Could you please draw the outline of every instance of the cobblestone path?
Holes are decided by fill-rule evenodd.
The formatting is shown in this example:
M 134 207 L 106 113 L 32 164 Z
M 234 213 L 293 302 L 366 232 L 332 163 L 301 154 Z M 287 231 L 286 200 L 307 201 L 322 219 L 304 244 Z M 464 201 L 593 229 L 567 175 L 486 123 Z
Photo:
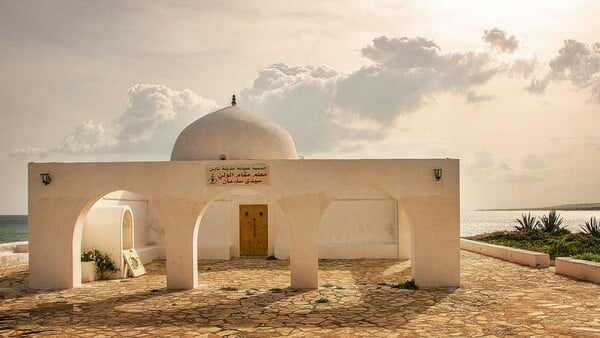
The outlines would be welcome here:
M 226 261 L 202 261 L 199 265 L 199 287 L 193 290 L 179 291 L 166 291 L 165 262 L 155 262 L 147 266 L 148 275 L 119 281 L 97 281 L 76 289 L 57 291 L 39 291 L 28 289 L 27 271 L 16 269 L 0 271 L 0 334 L 7 336 L 32 335 L 74 335 L 87 337 L 108 336 L 218 336 L 265 337 L 281 336 L 304 337 L 309 336 L 342 337 L 361 336 L 374 337 L 415 336 L 504 337 L 508 336 L 571 337 L 600 336 L 600 286 L 555 275 L 553 269 L 537 269 L 525 267 L 469 252 L 461 251 L 461 288 L 452 290 L 413 290 L 396 289 L 391 286 L 411 278 L 409 263 L 390 260 L 323 260 L 319 262 L 319 289 L 308 291 L 289 289 L 289 261 L 270 261 L 257 258 Z

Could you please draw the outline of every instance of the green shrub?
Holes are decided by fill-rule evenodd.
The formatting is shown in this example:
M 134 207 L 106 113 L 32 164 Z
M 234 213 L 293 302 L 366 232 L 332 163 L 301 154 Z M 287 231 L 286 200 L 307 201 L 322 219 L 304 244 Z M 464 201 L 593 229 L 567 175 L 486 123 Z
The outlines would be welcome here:
M 413 290 L 417 290 L 419 289 L 414 280 L 415 279 L 412 279 L 398 284 L 392 285 L 390 286 L 393 288 L 404 289 Z
M 321 299 L 317 299 L 316 302 L 317 303 L 321 304 L 323 303 L 327 303 L 330 301 L 326 298 L 319 298 Z
M 575 254 L 576 249 L 575 251 L 565 240 L 560 240 L 556 241 L 552 244 L 548 253 L 551 257 L 568 257 L 574 254 Z
M 586 253 L 580 254 L 573 256 L 573 258 L 578 259 L 591 261 L 600 263 L 600 254 L 596 254 L 588 252 Z
M 551 258 L 566 256 L 571 256 L 588 252 L 596 254 L 600 254 L 600 238 L 591 236 L 583 233 L 570 233 L 566 228 L 549 233 L 539 230 L 535 230 L 520 232 L 499 232 L 471 237 L 471 239 L 493 244 L 534 251 L 546 253 L 550 254 Z
M 81 253 L 81 262 L 93 262 L 94 260 L 94 252 L 98 250 L 86 250 Z
M 99 250 L 94 249 L 92 250 L 86 250 L 81 253 L 81 262 L 89 262 L 94 261 L 96 266 L 96 273 L 100 279 L 106 279 L 110 273 L 114 273 L 120 271 L 115 265 L 108 254 L 100 252 Z
M 581 225 L 580 227 L 584 233 L 591 235 L 595 237 L 600 237 L 600 224 L 596 219 L 595 217 L 591 217 L 589 222 L 585 222 L 585 225 Z

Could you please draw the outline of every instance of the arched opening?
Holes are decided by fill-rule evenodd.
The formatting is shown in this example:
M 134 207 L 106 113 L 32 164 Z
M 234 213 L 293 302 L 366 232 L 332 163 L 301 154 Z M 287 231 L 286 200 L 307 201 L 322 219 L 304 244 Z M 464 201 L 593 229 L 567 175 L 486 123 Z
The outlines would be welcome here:
M 396 201 L 392 199 L 367 199 L 356 198 L 352 199 L 339 199 L 332 201 L 321 217 L 318 236 L 319 259 L 325 259 L 398 258 L 398 210 Z
M 319 285 L 326 285 L 334 283 L 330 278 L 333 270 L 338 278 L 342 276 L 341 280 L 334 281 L 343 284 L 338 286 L 345 287 L 344 283 L 359 285 L 372 282 L 381 283 L 398 283 L 412 278 L 410 255 L 411 234 L 408 220 L 397 200 L 385 193 L 374 190 L 370 191 L 350 192 L 333 200 L 322 214 L 318 231 Z M 349 259 L 354 260 L 350 265 L 343 262 Z
M 107 254 L 119 272 L 105 275 L 108 279 L 123 278 L 140 272 L 143 265 L 151 262 L 156 259 L 165 258 L 164 239 L 164 231 L 156 213 L 149 206 L 149 201 L 143 196 L 134 192 L 123 190 L 117 190 L 103 194 L 90 202 L 81 211 L 75 227 L 73 239 L 73 276 L 74 286 L 80 285 L 83 277 L 86 282 L 90 277 L 84 277 L 81 271 L 82 266 L 81 262 L 82 252 L 98 250 L 101 254 Z
M 196 222 L 193 241 L 197 255 L 198 282 L 201 284 L 221 280 L 215 274 L 221 273 L 233 266 L 235 270 L 227 273 L 242 274 L 236 278 L 228 278 L 240 281 L 238 285 L 224 285 L 220 287 L 252 287 L 251 283 L 243 285 L 253 278 L 259 278 L 262 273 L 276 289 L 289 285 L 289 253 L 288 242 L 283 240 L 287 235 L 288 229 L 287 221 L 276 201 L 258 189 L 236 188 L 221 194 L 210 201 L 199 214 Z
M 197 237 L 198 259 L 229 259 L 233 257 L 248 256 L 273 256 L 284 259 L 289 257 L 287 236 L 288 230 L 287 220 L 276 202 L 258 190 L 242 188 L 224 193 L 210 201 L 198 218 L 197 225 Z M 262 248 L 243 248 L 244 235 L 251 235 L 256 238 L 253 242 Z M 246 229 L 245 222 L 249 222 L 250 229 Z

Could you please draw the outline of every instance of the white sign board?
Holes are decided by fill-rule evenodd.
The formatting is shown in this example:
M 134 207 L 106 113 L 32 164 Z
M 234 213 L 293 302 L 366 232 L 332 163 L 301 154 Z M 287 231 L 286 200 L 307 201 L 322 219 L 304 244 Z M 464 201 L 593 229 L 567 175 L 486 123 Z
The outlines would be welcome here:
M 269 169 L 267 165 L 258 163 L 259 164 L 234 164 L 212 165 L 208 165 L 206 168 L 207 185 L 212 186 L 235 185 L 243 185 L 247 186 L 262 185 L 267 185 L 269 177 Z
M 135 249 L 128 249 L 123 251 L 123 255 L 125 260 L 128 273 L 133 277 L 137 277 L 146 274 L 146 271 Z

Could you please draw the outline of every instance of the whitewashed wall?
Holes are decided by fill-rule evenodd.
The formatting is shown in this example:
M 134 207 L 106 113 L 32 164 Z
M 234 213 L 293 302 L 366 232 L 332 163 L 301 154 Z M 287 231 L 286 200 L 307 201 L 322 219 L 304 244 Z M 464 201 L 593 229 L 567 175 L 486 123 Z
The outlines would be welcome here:
M 319 258 L 335 259 L 370 258 L 397 258 L 398 254 L 397 245 L 397 203 L 392 200 L 339 200 L 331 203 L 323 215 L 319 227 Z
M 107 194 L 101 198 L 94 204 L 92 208 L 107 206 L 119 206 L 126 205 L 130 207 L 134 216 L 135 229 L 134 236 L 135 240 L 134 247 L 141 248 L 150 245 L 164 245 L 164 230 L 155 215 L 148 207 L 148 200 L 143 196 L 129 191 L 119 190 Z
M 233 204 L 231 200 L 217 200 L 209 205 L 202 218 L 198 230 L 198 259 L 229 259 L 231 256 L 231 249 L 233 245 L 235 227 L 233 226 Z
M 120 270 L 120 275 L 124 277 L 125 273 L 122 250 L 131 248 L 126 244 L 124 247 L 123 234 L 126 213 L 132 214 L 132 210 L 129 206 L 124 205 L 120 206 L 100 206 L 90 209 L 85 219 L 82 236 L 81 247 L 81 251 L 95 249 L 108 254 L 115 263 L 116 267 Z M 135 216 L 128 216 L 134 218 L 131 227 L 127 230 L 135 232 Z M 135 236 L 130 233 L 127 237 L 133 236 L 135 242 Z

